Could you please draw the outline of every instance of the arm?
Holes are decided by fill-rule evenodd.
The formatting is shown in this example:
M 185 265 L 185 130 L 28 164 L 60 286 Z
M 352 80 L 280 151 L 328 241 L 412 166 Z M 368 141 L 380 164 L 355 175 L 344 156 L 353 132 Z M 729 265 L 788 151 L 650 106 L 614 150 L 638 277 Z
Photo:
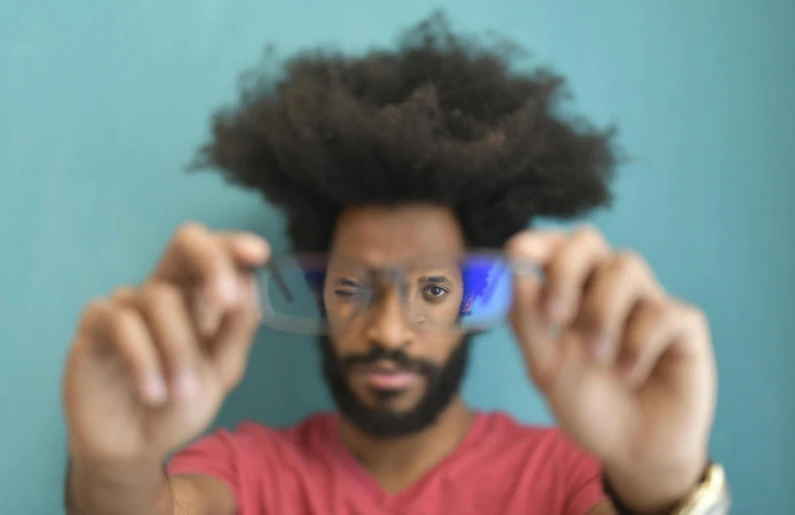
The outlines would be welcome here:
M 167 476 L 159 464 L 146 465 L 135 470 L 129 469 L 115 471 L 107 470 L 102 471 L 70 462 L 67 475 L 65 502 L 68 515 L 234 515 L 236 510 L 234 498 L 228 487 L 221 480 L 208 476 Z

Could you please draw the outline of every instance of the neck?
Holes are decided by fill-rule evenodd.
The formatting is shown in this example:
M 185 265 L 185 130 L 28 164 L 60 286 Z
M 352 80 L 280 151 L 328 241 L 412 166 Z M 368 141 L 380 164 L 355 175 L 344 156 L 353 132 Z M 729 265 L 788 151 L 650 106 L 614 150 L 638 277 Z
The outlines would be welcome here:
M 346 446 L 378 482 L 388 491 L 399 491 L 413 483 L 438 464 L 455 450 L 464 438 L 471 426 L 474 416 L 459 397 L 455 397 L 433 425 L 420 432 L 399 438 L 385 439 L 374 438 L 364 433 L 343 418 L 340 425 L 340 437 Z

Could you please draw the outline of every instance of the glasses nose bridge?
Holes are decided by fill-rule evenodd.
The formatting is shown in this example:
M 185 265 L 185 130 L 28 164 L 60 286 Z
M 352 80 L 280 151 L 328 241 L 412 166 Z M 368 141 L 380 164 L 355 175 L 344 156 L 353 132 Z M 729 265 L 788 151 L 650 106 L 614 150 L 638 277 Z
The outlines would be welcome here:
M 397 293 L 401 301 L 405 300 L 406 278 L 406 271 L 403 267 L 397 266 L 388 267 L 372 270 L 373 281 L 377 288 L 377 293 L 373 299 L 376 303 L 382 301 L 384 297 L 391 289 Z
M 391 347 L 397 347 L 405 345 L 411 340 L 412 328 L 406 312 L 406 272 L 400 267 L 390 267 L 373 271 L 373 282 L 376 287 L 376 291 L 367 307 L 366 319 L 368 336 L 374 341 L 378 341 L 380 345 Z
M 374 289 L 368 305 L 365 309 L 383 314 L 384 311 L 389 312 L 400 313 L 405 319 L 405 315 L 408 291 L 407 278 L 407 272 L 405 268 L 401 266 L 394 265 L 392 266 L 371 270 L 371 278 Z

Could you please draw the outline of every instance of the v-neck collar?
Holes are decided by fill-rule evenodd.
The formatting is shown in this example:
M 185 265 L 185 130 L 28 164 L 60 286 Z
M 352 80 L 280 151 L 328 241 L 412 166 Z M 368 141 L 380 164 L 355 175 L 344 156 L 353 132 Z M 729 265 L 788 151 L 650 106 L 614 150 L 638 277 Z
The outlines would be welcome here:
M 460 457 L 472 443 L 478 439 L 483 430 L 485 419 L 482 413 L 475 412 L 473 418 L 472 423 L 465 436 L 454 450 L 433 468 L 427 472 L 411 485 L 399 492 L 394 493 L 386 491 L 381 485 L 356 458 L 343 442 L 339 432 L 340 417 L 337 413 L 330 417 L 328 441 L 335 456 L 339 461 L 340 465 L 374 502 L 381 506 L 393 507 L 413 500 L 421 490 L 443 470 Z

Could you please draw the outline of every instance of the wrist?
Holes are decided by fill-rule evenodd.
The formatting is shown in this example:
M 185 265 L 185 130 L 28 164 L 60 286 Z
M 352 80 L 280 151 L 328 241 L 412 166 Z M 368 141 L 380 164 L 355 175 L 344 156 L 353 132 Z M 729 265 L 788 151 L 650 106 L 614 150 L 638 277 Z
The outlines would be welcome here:
M 611 490 L 610 495 L 633 513 L 646 514 L 668 513 L 692 492 L 702 480 L 710 462 L 705 453 L 683 463 L 660 466 L 626 466 L 604 465 L 604 480 Z
M 69 475 L 68 486 L 70 497 L 76 508 L 79 507 L 80 513 L 101 513 L 106 514 L 171 513 L 171 489 L 162 463 L 156 460 L 134 463 L 111 463 L 88 460 L 74 455 L 69 461 Z

